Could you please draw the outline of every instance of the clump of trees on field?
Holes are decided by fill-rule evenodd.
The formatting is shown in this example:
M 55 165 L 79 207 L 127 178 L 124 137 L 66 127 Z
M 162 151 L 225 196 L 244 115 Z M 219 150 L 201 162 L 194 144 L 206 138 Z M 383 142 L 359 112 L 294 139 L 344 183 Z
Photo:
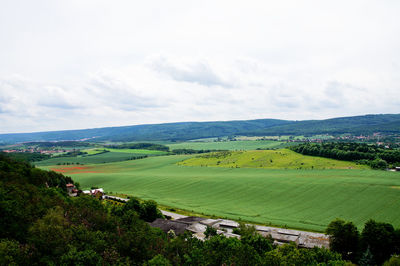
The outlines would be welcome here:
M 151 228 L 147 223 L 161 216 L 154 201 L 140 201 L 134 198 L 120 206 L 105 203 L 94 197 L 83 195 L 73 198 L 66 195 L 66 183 L 73 183 L 70 178 L 57 173 L 40 170 L 26 163 L 15 161 L 0 154 L 0 265 L 318 265 L 346 265 L 340 254 L 323 248 L 305 249 L 298 249 L 295 244 L 289 244 L 278 247 L 273 244 L 271 239 L 254 233 L 251 229 L 240 228 L 241 239 L 229 238 L 211 233 L 207 241 L 200 241 L 188 233 L 176 237 L 172 234 L 167 234 L 156 228 Z
M 400 149 L 394 149 L 386 148 L 376 145 L 370 145 L 362 143 L 307 143 L 289 147 L 292 151 L 306 155 L 317 156 L 348 161 L 354 161 L 359 163 L 368 165 L 375 169 L 385 169 L 391 166 L 400 166 Z
M 400 254 L 400 229 L 395 229 L 391 224 L 379 222 L 372 220 L 366 222 L 361 234 L 352 222 L 348 222 L 338 219 L 329 224 L 326 230 L 327 234 L 331 235 L 330 242 L 330 248 L 335 251 L 341 254 L 343 259 L 349 260 L 360 265 L 382 265 L 385 261 L 390 260 L 387 265 L 400 265 L 400 259 L 394 254 Z
M 151 143 L 126 143 L 128 144 L 114 145 L 107 145 L 108 148 L 121 149 L 137 149 L 156 150 L 168 152 L 169 151 L 169 147 L 164 145 Z

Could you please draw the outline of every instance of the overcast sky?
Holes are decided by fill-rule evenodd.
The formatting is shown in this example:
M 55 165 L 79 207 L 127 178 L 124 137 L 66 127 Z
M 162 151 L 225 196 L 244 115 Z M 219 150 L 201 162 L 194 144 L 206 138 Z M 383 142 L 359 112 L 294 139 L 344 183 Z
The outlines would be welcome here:
M 64 0 L 0 0 L 0 133 L 25 132 L 186 121 L 201 121 L 270 118 L 301 120 L 379 113 L 400 113 L 400 0 L 292 1 L 232 1 L 182 0 L 178 1 Z

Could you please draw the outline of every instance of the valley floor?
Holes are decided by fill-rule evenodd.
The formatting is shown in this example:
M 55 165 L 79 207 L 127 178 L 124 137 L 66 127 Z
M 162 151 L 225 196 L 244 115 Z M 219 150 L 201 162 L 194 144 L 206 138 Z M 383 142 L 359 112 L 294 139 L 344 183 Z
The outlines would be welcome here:
M 172 206 L 186 210 L 230 219 L 248 221 L 261 224 L 323 232 L 328 224 L 336 218 L 352 221 L 360 228 L 369 219 L 391 223 L 396 227 L 400 227 L 400 201 L 400 173 L 383 171 L 347 169 L 335 170 L 292 170 L 182 166 L 176 164 L 192 157 L 190 156 L 159 156 L 138 160 L 103 164 L 85 165 L 82 170 L 72 166 L 62 166 L 64 175 L 70 175 L 85 188 L 93 186 L 103 187 L 108 192 L 119 192 L 139 197 L 143 199 L 152 199 L 165 206 Z M 60 170 L 60 166 L 45 166 L 46 169 Z

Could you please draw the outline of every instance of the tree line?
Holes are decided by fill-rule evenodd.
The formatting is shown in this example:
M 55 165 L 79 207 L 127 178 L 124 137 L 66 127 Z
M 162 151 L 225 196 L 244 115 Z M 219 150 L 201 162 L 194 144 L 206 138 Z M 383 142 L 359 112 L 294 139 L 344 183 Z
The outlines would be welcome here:
M 169 151 L 169 147 L 161 144 L 147 143 L 125 143 L 127 144 L 113 145 L 107 145 L 108 148 L 121 149 L 139 149 L 156 150 L 168 152 Z
M 377 145 L 370 145 L 363 143 L 344 143 L 328 142 L 326 143 L 305 143 L 293 146 L 290 146 L 290 149 L 298 153 L 306 155 L 317 156 L 348 161 L 354 161 L 359 163 L 368 165 L 375 169 L 385 169 L 389 167 L 400 166 L 400 150 L 398 149 L 385 148 Z
M 360 265 L 381 265 L 387 260 L 391 259 L 391 263 L 387 262 L 388 265 L 400 265 L 400 258 L 393 254 L 400 254 L 400 229 L 394 229 L 393 225 L 386 223 L 370 220 L 366 222 L 361 233 L 359 231 L 357 227 L 351 222 L 347 222 L 340 219 L 336 219 L 329 224 L 326 230 L 327 234 L 331 235 L 330 242 L 331 250 L 335 251 L 341 254 L 343 259 L 349 260 Z

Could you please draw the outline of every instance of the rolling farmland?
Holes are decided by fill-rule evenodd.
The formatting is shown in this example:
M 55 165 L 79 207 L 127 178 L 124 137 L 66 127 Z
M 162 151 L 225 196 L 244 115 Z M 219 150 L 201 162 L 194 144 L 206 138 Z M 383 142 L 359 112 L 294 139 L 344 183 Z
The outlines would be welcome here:
M 396 227 L 400 227 L 400 174 L 395 172 L 367 170 L 315 170 L 295 170 L 215 167 L 181 166 L 176 164 L 192 156 L 157 156 L 139 160 L 85 166 L 82 170 L 72 166 L 48 166 L 44 168 L 62 171 L 65 175 L 70 175 L 85 188 L 92 186 L 102 187 L 107 191 L 118 192 L 137 196 L 144 199 L 153 199 L 161 204 L 196 212 L 234 219 L 241 219 L 258 223 L 269 224 L 309 230 L 323 231 L 329 222 L 336 218 L 352 221 L 360 228 L 369 219 L 391 223 Z
M 200 142 L 202 141 L 194 142 L 195 141 L 189 142 L 176 143 L 170 144 L 166 144 L 171 150 L 176 149 L 183 149 L 206 150 L 245 150 L 266 149 L 280 148 L 287 145 L 286 142 L 275 141 L 265 140 L 242 140 L 240 141 L 208 141 Z

